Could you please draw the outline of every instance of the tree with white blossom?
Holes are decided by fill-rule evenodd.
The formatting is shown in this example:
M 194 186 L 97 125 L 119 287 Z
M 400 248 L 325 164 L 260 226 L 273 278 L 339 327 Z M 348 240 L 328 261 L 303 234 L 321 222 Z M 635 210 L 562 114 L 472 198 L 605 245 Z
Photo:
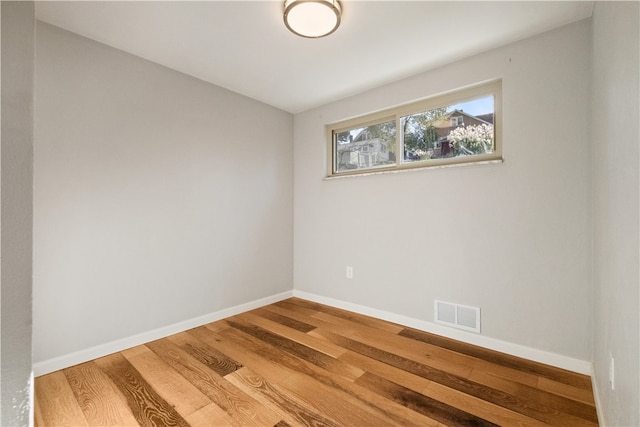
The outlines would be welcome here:
M 479 125 L 473 125 L 457 127 L 450 132 L 448 138 L 451 141 L 452 147 L 459 155 L 469 155 L 489 153 L 493 152 L 493 146 L 494 136 L 493 125 L 489 124 L 481 124 Z

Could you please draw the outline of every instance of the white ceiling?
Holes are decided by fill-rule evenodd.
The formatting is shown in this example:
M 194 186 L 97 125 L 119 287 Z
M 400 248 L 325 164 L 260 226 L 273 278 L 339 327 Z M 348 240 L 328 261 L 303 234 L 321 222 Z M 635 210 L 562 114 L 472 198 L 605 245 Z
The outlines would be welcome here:
M 295 36 L 286 29 L 282 21 L 283 1 L 231 1 L 108 2 L 86 1 L 57 2 L 49 1 L 36 3 L 36 15 L 38 19 L 288 111 L 296 113 L 406 77 L 591 16 L 593 1 L 496 1 L 342 1 L 343 17 L 340 29 L 324 39 L 306 39 Z

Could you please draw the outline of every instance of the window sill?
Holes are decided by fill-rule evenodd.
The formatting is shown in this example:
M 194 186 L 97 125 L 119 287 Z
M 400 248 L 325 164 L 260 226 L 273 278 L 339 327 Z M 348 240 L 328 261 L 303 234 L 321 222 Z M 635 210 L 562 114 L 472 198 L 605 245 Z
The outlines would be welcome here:
M 451 168 L 466 167 L 480 165 L 500 164 L 504 162 L 504 158 L 499 159 L 485 160 L 471 162 L 444 164 L 427 166 L 405 168 L 399 169 L 371 171 L 359 173 L 327 176 L 322 179 L 326 181 L 343 179 L 348 178 L 355 178 L 374 175 L 380 175 L 413 172 L 436 169 Z

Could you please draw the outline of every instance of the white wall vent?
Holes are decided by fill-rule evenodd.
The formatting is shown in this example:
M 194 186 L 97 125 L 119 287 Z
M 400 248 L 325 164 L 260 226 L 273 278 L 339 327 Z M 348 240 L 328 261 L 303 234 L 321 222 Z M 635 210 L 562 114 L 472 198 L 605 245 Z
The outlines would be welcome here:
M 437 323 L 473 332 L 480 333 L 480 308 L 434 300 L 434 321 Z

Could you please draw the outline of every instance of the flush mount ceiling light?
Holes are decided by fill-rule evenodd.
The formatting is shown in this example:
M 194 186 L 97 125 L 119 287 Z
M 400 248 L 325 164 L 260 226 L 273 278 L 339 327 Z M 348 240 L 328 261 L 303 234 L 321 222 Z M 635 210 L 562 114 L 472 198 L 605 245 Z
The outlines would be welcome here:
M 299 36 L 310 38 L 318 38 L 326 36 L 334 32 L 340 24 L 341 16 L 341 7 L 338 0 L 286 0 L 284 3 L 284 22 L 288 29 Z

